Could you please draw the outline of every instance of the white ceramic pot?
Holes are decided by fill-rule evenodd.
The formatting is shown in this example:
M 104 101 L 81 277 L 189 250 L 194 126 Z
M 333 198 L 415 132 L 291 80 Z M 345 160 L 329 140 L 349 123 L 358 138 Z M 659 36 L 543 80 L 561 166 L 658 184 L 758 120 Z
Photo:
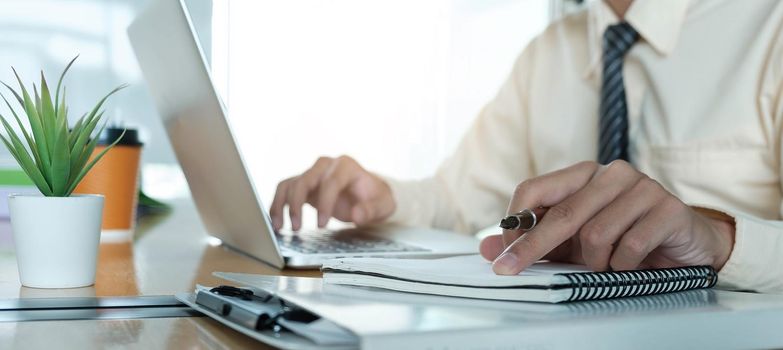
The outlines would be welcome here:
M 97 258 L 104 200 L 103 195 L 76 195 L 69 197 L 51 197 L 27 195 L 9 195 L 9 207 L 17 260 L 21 284 L 28 287 L 41 288 L 72 288 L 94 285 L 97 265 Z

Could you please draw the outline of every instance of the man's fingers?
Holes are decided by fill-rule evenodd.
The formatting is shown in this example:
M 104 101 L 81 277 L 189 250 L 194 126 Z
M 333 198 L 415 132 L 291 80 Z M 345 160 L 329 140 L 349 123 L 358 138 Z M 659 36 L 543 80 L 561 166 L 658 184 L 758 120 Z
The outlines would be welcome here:
M 592 178 L 599 166 L 596 162 L 582 162 L 572 166 L 541 176 L 527 180 L 519 184 L 515 189 L 507 211 L 508 216 L 522 210 L 555 205 L 581 188 Z M 521 232 L 514 230 L 503 230 L 503 242 L 505 247 L 510 246 L 516 239 L 520 237 Z
M 480 243 L 479 251 L 483 258 L 489 261 L 494 261 L 502 253 L 505 248 L 503 244 L 503 239 L 501 234 L 486 236 Z M 568 244 L 563 244 L 545 255 L 544 259 L 561 262 L 580 263 L 582 262 L 570 259 L 572 254 L 571 253 L 572 247 Z
M 312 167 L 299 176 L 293 179 L 287 187 L 286 201 L 289 208 L 289 214 L 293 230 L 299 230 L 301 227 L 301 218 L 302 208 L 310 193 L 318 186 L 322 176 L 332 163 L 331 159 L 323 157 L 318 159 Z
M 647 177 L 643 177 L 627 191 L 623 193 L 586 223 L 579 229 L 579 236 L 581 244 L 581 253 L 586 265 L 595 271 L 604 271 L 610 268 L 609 260 L 613 252 L 615 245 L 623 234 L 640 218 L 644 216 L 655 202 L 659 199 L 660 193 L 657 189 L 661 185 Z M 641 200 L 646 198 L 650 200 Z
M 543 175 L 523 182 L 516 187 L 508 208 L 507 214 L 512 214 L 528 208 L 548 207 L 557 204 L 572 194 L 586 185 L 601 166 L 594 162 L 581 162 L 572 166 Z
M 374 203 L 366 202 L 354 206 L 351 210 L 351 221 L 357 225 L 363 225 L 369 222 L 373 221 L 376 210 L 373 205 Z
M 489 261 L 494 261 L 498 256 L 505 248 L 502 235 L 491 235 L 484 238 L 481 242 L 479 247 L 479 251 L 483 258 Z
M 347 187 L 359 176 L 360 171 L 363 171 L 359 165 L 353 160 L 347 157 L 339 157 L 333 163 L 329 170 L 325 172 L 318 187 L 317 201 L 315 206 L 318 211 L 318 227 L 324 227 L 332 216 L 334 206 L 341 192 Z
M 279 183 L 276 190 L 273 201 L 270 207 L 270 216 L 272 220 L 273 227 L 276 231 L 281 229 L 283 225 L 283 209 L 285 205 L 285 200 L 287 196 L 288 189 L 291 179 L 287 179 Z
M 364 201 L 354 206 L 351 211 L 351 221 L 360 226 L 375 223 L 391 215 L 394 210 L 394 203 L 386 197 L 380 196 L 379 197 Z
M 289 185 L 286 197 L 286 201 L 288 205 L 288 211 L 292 230 L 297 231 L 301 228 L 301 217 L 302 207 L 306 200 L 309 189 L 309 186 L 299 178 L 297 178 Z
M 493 264 L 494 271 L 499 274 L 516 274 L 545 256 L 549 252 L 576 234 L 583 224 L 611 202 L 627 188 L 636 183 L 642 175 L 625 162 L 617 161 L 601 168 L 592 175 L 586 174 L 589 169 L 573 171 L 582 177 L 574 176 L 570 179 L 582 179 L 586 176 L 590 177 L 586 185 L 559 203 L 551 207 L 534 230 L 528 232 L 509 246 L 506 250 Z M 561 186 L 570 186 L 564 181 Z M 547 197 L 540 194 L 539 198 Z M 551 188 L 557 187 L 553 183 Z
M 660 203 L 634 225 L 620 240 L 610 260 L 611 269 L 618 271 L 635 269 L 654 249 L 658 247 L 673 234 L 677 227 L 682 227 L 681 217 L 680 213 L 685 212 L 686 205 L 673 198 Z
M 388 186 L 366 171 L 352 158 L 344 156 L 334 159 L 322 157 L 309 169 L 299 176 L 282 181 L 278 186 L 270 210 L 273 226 L 277 230 L 282 228 L 284 220 L 283 211 L 287 204 L 292 227 L 295 231 L 301 229 L 302 219 L 302 208 L 305 203 L 311 203 L 318 211 L 318 226 L 324 227 L 335 211 L 335 206 L 339 210 L 338 215 L 341 220 L 349 220 L 359 224 L 371 223 L 389 216 L 395 210 L 395 203 L 389 192 Z M 340 196 L 358 179 L 357 186 L 365 188 L 364 194 L 353 195 L 350 201 L 341 200 Z M 362 185 L 364 179 L 369 179 L 369 186 Z M 366 187 L 372 187 L 371 191 L 367 191 Z

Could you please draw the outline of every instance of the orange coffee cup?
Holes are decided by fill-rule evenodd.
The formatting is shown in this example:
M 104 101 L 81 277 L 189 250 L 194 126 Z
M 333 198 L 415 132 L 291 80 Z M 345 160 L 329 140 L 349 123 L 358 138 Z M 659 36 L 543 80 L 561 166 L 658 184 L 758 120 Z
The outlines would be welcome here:
M 125 129 L 125 134 L 120 141 L 99 160 L 73 192 L 87 194 L 101 194 L 105 196 L 103 215 L 101 241 L 122 241 L 131 239 L 135 221 L 136 206 L 138 199 L 138 174 L 142 144 L 138 139 L 137 130 L 117 128 L 106 128 L 99 137 L 98 144 L 93 152 L 93 156 L 102 151 L 119 137 Z

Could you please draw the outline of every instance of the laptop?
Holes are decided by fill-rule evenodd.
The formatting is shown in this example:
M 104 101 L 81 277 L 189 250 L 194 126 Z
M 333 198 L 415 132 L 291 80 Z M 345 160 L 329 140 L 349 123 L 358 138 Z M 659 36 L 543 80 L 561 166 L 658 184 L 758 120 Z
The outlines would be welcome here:
M 185 175 L 201 218 L 209 234 L 219 238 L 225 245 L 277 267 L 316 268 L 329 259 L 341 257 L 372 257 L 419 258 L 474 254 L 478 251 L 478 242 L 475 238 L 451 232 L 429 229 L 383 226 L 368 228 L 355 228 L 336 231 L 322 230 L 291 232 L 274 232 L 270 218 L 261 202 L 231 130 L 226 111 L 214 87 L 209 70 L 184 1 L 176 0 L 156 0 L 128 27 L 128 34 L 140 66 L 179 162 Z M 246 116 L 260 119 L 265 116 Z

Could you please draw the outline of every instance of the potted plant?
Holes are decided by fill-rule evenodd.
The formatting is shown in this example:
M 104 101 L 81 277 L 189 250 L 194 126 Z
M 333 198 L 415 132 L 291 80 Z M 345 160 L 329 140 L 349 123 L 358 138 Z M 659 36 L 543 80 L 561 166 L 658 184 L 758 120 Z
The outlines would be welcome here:
M 0 138 L 23 170 L 41 193 L 40 195 L 10 195 L 8 200 L 20 279 L 23 286 L 42 288 L 72 288 L 92 285 L 95 281 L 103 204 L 103 197 L 99 195 L 72 195 L 73 190 L 91 168 L 114 144 L 92 157 L 98 138 L 93 136 L 99 134 L 105 123 L 98 127 L 103 116 L 102 107 L 108 97 L 126 86 L 119 86 L 100 99 L 93 109 L 83 115 L 69 128 L 67 117 L 66 90 L 62 85 L 63 78 L 78 56 L 64 68 L 53 96 L 41 71 L 40 92 L 33 83 L 33 96 L 25 86 L 16 71 L 12 68 L 18 82 L 20 92 L 3 82 L 22 108 L 18 114 L 3 94 L 0 95 L 11 113 L 19 130 L 14 130 L 5 115 L 0 115 L 5 135 L 0 134 Z

